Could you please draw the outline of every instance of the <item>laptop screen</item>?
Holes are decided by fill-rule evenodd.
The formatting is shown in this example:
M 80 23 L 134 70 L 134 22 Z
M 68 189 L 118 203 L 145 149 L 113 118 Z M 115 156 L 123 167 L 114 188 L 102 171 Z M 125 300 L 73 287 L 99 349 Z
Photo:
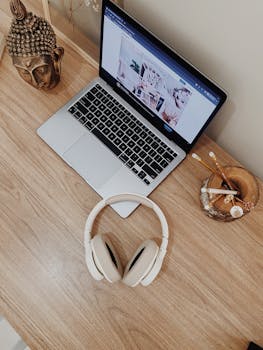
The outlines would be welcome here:
M 149 120 L 170 138 L 174 139 L 184 149 L 188 151 L 196 139 L 226 98 L 225 94 L 217 87 L 181 57 L 176 54 L 148 32 L 124 12 L 108 1 L 105 1 L 103 11 L 100 71 L 102 76 L 108 80 L 112 86 Z

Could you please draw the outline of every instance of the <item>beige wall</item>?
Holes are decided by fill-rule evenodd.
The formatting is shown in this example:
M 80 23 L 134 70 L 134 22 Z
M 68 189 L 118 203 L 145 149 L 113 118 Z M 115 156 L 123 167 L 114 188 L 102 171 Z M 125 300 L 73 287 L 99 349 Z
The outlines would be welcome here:
M 145 25 L 167 42 L 206 74 L 213 79 L 227 91 L 229 99 L 220 113 L 216 117 L 209 128 L 208 134 L 245 166 L 263 179 L 263 115 L 262 111 L 263 99 L 263 44 L 262 37 L 263 29 L 262 24 L 263 0 L 257 0 L 248 1 L 242 0 L 163 0 L 159 1 L 147 0 L 125 0 L 125 8 Z

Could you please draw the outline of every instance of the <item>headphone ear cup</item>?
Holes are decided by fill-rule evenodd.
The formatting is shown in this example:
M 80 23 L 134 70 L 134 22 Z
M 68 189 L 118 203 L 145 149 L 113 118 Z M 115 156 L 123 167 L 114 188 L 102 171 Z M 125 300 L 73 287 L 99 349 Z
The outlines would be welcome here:
M 97 234 L 91 241 L 91 245 L 94 261 L 97 267 L 100 272 L 108 281 L 112 283 L 121 280 L 123 271 L 120 260 L 115 249 L 107 236 L 103 234 Z
M 152 240 L 147 240 L 141 244 L 127 265 L 124 272 L 123 281 L 126 285 L 134 287 L 140 283 L 143 279 L 151 270 L 155 262 L 159 249 L 158 245 Z
M 85 256 L 86 264 L 90 273 L 95 280 L 102 280 L 104 277 L 102 273 L 99 270 L 95 263 L 91 245 L 89 242 L 86 246 L 85 244 Z

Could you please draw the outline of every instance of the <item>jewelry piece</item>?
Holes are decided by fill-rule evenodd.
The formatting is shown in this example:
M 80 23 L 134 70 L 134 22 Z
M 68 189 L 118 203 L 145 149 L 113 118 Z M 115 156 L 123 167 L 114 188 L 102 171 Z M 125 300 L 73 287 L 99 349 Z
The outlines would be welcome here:
M 243 216 L 244 213 L 242 208 L 239 206 L 235 205 L 230 209 L 230 213 L 233 218 L 238 218 L 242 216 Z

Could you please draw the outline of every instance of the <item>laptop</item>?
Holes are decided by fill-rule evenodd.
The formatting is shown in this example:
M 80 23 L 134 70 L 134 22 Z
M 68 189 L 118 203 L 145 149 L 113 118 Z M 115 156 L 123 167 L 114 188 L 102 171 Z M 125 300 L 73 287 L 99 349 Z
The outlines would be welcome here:
M 110 1 L 104 0 L 102 4 L 102 13 L 99 76 L 89 84 L 51 117 L 37 131 L 39 136 L 101 196 L 106 197 L 120 193 L 130 192 L 148 196 L 183 160 L 208 124 L 226 100 L 226 94 L 222 90 L 184 59 L 167 46 L 124 11 Z M 113 204 L 114 209 L 123 218 L 128 217 L 138 204 L 131 202 Z

